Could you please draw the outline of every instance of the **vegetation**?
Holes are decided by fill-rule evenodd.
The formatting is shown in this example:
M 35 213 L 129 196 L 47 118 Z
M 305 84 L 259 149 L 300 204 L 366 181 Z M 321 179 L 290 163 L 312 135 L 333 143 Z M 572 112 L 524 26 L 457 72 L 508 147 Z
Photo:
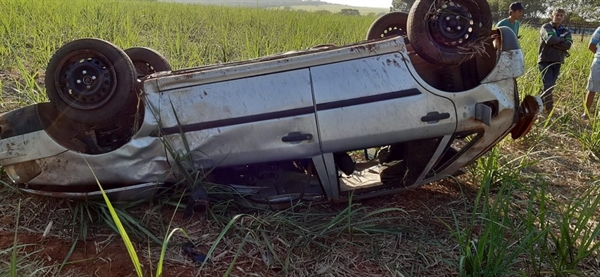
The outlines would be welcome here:
M 543 276 L 598 275 L 599 194 L 598 179 L 600 120 L 579 121 L 591 55 L 585 43 L 576 43 L 563 69 L 556 90 L 556 109 L 553 114 L 540 118 L 530 134 L 518 141 L 504 140 L 458 179 L 440 182 L 409 192 L 375 200 L 320 206 L 300 205 L 279 211 L 250 210 L 228 203 L 212 203 L 203 209 L 195 208 L 192 218 L 182 218 L 180 210 L 190 204 L 177 197 L 143 204 L 129 203 L 80 202 L 46 199 L 18 193 L 8 184 L 1 182 L 0 221 L 0 271 L 1 276 L 124 276 L 136 274 L 187 273 L 194 275 L 270 275 L 300 276 L 329 274 L 339 276 L 387 275 L 391 276 Z M 3 14 L 0 18 L 0 111 L 45 100 L 42 82 L 46 64 L 55 50 L 68 41 L 84 37 L 99 37 L 113 42 L 124 49 L 134 46 L 148 46 L 164 54 L 175 68 L 246 59 L 328 43 L 344 44 L 362 40 L 375 16 L 344 16 L 340 14 L 191 5 L 150 1 L 54 1 L 0 0 Z M 520 94 L 538 94 L 541 87 L 537 65 L 537 28 L 524 26 L 521 42 L 524 51 L 527 71 L 518 81 Z M 113 248 L 123 243 L 113 230 L 129 234 L 128 250 L 140 260 L 132 264 L 125 248 Z M 204 254 L 182 254 L 180 250 L 191 239 L 193 251 Z M 204 181 L 194 175 L 186 180 L 188 187 Z M 121 261 L 125 271 L 115 273 L 116 263 Z

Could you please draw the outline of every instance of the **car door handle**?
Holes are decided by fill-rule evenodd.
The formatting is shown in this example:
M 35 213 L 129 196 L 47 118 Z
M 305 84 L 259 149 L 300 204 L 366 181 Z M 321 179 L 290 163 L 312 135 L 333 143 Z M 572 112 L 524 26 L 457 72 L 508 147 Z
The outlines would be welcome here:
M 292 132 L 285 136 L 281 138 L 282 142 L 298 142 L 307 140 L 311 140 L 313 139 L 313 135 L 311 134 L 307 134 L 299 132 Z
M 421 119 L 422 122 L 435 123 L 439 122 L 439 120 L 447 119 L 450 118 L 450 114 L 448 113 L 440 113 L 436 111 L 432 112 L 427 113 L 427 115 L 423 116 Z

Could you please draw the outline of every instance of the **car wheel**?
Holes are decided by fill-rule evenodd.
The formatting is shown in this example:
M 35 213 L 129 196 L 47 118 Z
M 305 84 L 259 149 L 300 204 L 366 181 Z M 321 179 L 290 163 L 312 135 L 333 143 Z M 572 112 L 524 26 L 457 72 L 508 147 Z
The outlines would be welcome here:
M 119 112 L 125 109 L 131 97 L 135 96 L 134 87 L 136 79 L 134 66 L 130 59 L 121 49 L 109 42 L 100 39 L 86 38 L 70 42 L 61 47 L 54 55 L 47 66 L 45 79 L 46 93 L 50 101 L 56 108 L 60 114 L 75 121 L 86 124 L 95 124 L 109 122 L 117 116 Z
M 125 52 L 129 57 L 132 61 L 136 70 L 138 79 L 145 77 L 153 73 L 163 71 L 171 71 L 171 66 L 167 60 L 158 52 L 152 49 L 144 47 L 134 47 L 125 50 Z
M 439 63 L 449 65 L 456 65 L 470 59 L 475 55 L 484 52 L 485 43 L 491 33 L 491 13 L 489 5 L 486 0 L 417 0 L 413 5 L 408 17 L 407 35 L 415 51 L 425 60 L 431 63 Z
M 366 38 L 368 40 L 399 35 L 405 37 L 405 43 L 408 44 L 407 33 L 407 26 L 408 14 L 403 12 L 391 12 L 377 18 L 371 25 L 368 31 Z

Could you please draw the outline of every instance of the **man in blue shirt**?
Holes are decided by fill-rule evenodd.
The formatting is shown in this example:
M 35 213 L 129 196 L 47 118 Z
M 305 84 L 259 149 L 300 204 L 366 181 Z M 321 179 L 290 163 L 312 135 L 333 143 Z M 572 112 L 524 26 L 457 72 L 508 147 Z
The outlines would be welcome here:
M 509 17 L 501 20 L 496 24 L 496 27 L 505 26 L 511 28 L 516 35 L 518 38 L 519 36 L 519 30 L 520 24 L 519 20 L 521 20 L 523 16 L 523 12 L 524 8 L 521 2 L 514 2 L 510 4 L 509 9 Z
M 586 95 L 585 109 L 582 115 L 582 119 L 587 120 L 594 98 L 596 92 L 600 91 L 600 52 L 598 48 L 598 43 L 600 43 L 600 26 L 594 32 L 591 38 L 589 43 L 588 48 L 594 55 L 588 79 L 588 83 L 587 87 L 588 91 Z

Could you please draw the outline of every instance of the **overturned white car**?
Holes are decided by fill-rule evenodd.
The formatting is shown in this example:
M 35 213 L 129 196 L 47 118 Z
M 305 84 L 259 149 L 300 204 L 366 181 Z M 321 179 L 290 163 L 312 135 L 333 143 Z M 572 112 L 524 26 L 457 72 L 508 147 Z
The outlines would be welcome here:
M 527 96 L 521 105 L 515 78 L 524 73 L 523 55 L 516 37 L 510 29 L 492 30 L 487 1 L 460 0 L 456 1 L 416 1 L 410 14 L 390 13 L 377 20 L 370 28 L 367 41 L 345 46 L 328 45 L 240 62 L 212 65 L 172 71 L 168 63 L 159 53 L 147 48 L 120 49 L 109 42 L 91 38 L 72 41 L 58 50 L 49 63 L 46 74 L 46 89 L 50 102 L 36 104 L 0 115 L 0 164 L 12 180 L 24 191 L 48 196 L 82 198 L 98 196 L 99 190 L 93 172 L 106 191 L 117 199 L 148 197 L 155 188 L 176 183 L 182 173 L 200 169 L 209 175 L 209 181 L 227 186 L 254 201 L 273 203 L 302 199 L 344 201 L 352 192 L 354 198 L 377 196 L 416 187 L 455 174 L 485 153 L 510 133 L 516 139 L 528 132 L 540 108 L 539 99 Z

